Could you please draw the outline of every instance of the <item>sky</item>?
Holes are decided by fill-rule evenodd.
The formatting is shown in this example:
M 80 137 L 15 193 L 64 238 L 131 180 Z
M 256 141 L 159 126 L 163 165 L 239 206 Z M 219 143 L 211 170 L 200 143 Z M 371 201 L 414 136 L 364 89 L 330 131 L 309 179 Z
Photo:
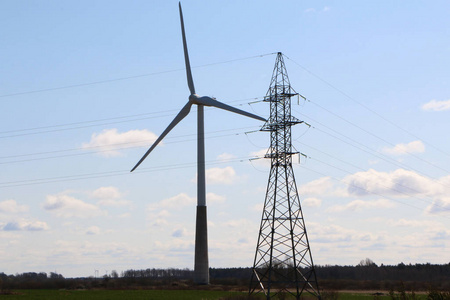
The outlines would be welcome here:
M 57 272 L 69 277 L 102 275 L 132 269 L 161 268 L 193 268 L 196 200 L 196 108 L 176 127 L 133 174 L 129 171 L 185 104 L 189 95 L 186 79 L 177 1 L 3 1 L 0 10 L 0 105 L 0 272 L 11 274 L 26 272 Z M 192 72 L 197 93 L 267 118 L 269 114 L 268 104 L 260 101 L 268 90 L 277 52 L 282 52 L 292 87 L 304 97 L 292 97 L 292 114 L 310 125 L 296 125 L 292 132 L 293 147 L 298 151 L 293 166 L 315 265 L 355 265 L 367 257 L 379 265 L 406 263 L 450 263 L 450 144 L 447 133 L 450 126 L 450 26 L 449 1 L 182 1 Z M 259 121 L 209 107 L 205 111 L 209 259 L 211 268 L 252 267 L 271 162 L 263 158 L 271 139 Z

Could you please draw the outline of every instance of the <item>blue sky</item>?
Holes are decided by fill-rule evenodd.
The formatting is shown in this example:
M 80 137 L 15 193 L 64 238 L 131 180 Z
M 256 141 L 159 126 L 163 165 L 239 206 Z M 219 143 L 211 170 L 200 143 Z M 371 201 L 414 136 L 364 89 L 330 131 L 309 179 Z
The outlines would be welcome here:
M 196 119 L 195 108 L 133 174 L 128 172 L 188 100 L 177 1 L 39 1 L 3 1 L 0 13 L 1 58 L 0 111 L 0 272 L 56 271 L 66 276 L 85 276 L 129 269 L 160 267 L 193 268 L 194 223 L 196 196 Z M 269 107 L 264 103 L 248 104 L 264 97 L 269 85 L 277 51 L 283 52 L 292 87 L 309 100 L 293 101 L 293 114 L 312 126 L 297 125 L 293 132 L 294 147 L 309 157 L 294 166 L 315 264 L 356 264 L 367 256 L 379 264 L 416 263 L 448 263 L 450 242 L 450 145 L 447 137 L 450 120 L 449 2 L 445 1 L 372 1 L 208 1 L 186 1 L 182 3 L 196 93 L 209 96 L 267 118 Z M 248 159 L 262 156 L 269 145 L 269 135 L 257 131 L 262 123 L 213 108 L 205 111 L 210 267 L 252 266 L 269 169 L 268 161 Z

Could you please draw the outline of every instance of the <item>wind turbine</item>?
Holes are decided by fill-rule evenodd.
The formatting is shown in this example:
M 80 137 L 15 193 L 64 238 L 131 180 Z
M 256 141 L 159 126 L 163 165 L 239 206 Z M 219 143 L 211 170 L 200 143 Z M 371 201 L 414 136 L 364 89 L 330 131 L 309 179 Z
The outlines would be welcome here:
M 160 142 L 179 122 L 189 114 L 192 105 L 197 105 L 197 110 L 198 114 L 197 121 L 197 129 L 198 133 L 197 144 L 197 200 L 196 223 L 195 251 L 194 278 L 195 282 L 199 284 L 209 284 L 209 270 L 208 255 L 207 232 L 206 188 L 205 187 L 205 160 L 204 137 L 204 106 L 210 106 L 215 107 L 266 122 L 266 119 L 222 103 L 211 97 L 205 96 L 201 97 L 196 94 L 190 66 L 188 51 L 187 47 L 181 3 L 179 1 L 179 9 L 182 35 L 186 70 L 187 81 L 190 92 L 187 104 L 183 107 L 177 115 L 133 168 L 131 173 L 138 167 Z

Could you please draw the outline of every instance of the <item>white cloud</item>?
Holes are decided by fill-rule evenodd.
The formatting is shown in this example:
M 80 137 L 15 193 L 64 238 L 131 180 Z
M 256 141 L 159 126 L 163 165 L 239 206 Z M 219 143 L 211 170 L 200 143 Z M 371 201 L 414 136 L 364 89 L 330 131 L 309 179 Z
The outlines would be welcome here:
M 387 147 L 383 148 L 382 151 L 384 153 L 394 155 L 399 155 L 411 153 L 423 153 L 425 150 L 425 145 L 419 140 L 404 144 L 398 144 L 391 148 Z
M 264 207 L 264 203 L 260 202 L 260 203 L 252 205 L 249 209 L 251 211 L 257 212 L 259 213 L 263 212 Z
M 218 195 L 214 193 L 207 193 L 206 195 L 206 199 L 207 203 L 212 204 L 221 204 L 225 202 L 226 200 L 227 199 L 223 196 Z
M 391 172 L 381 172 L 371 169 L 367 171 L 355 173 L 344 178 L 344 182 L 348 183 L 348 192 L 353 195 L 360 196 L 365 196 L 375 194 L 391 195 L 403 197 L 407 196 L 431 194 L 429 192 L 436 192 L 435 186 L 431 180 L 414 172 L 402 169 L 398 169 Z
M 262 149 L 258 151 L 252 152 L 251 151 L 250 156 L 254 158 L 250 161 L 252 165 L 268 167 L 272 166 L 271 165 L 271 161 L 269 158 L 265 158 L 265 156 L 268 151 L 267 147 L 266 149 Z
M 234 219 L 236 220 L 231 220 L 224 223 L 225 226 L 233 228 L 239 228 L 243 229 L 244 228 L 250 228 L 254 227 L 255 224 L 250 221 L 247 219 Z
M 180 209 L 186 206 L 190 206 L 195 204 L 196 203 L 196 199 L 192 197 L 190 197 L 186 194 L 185 193 L 181 193 L 173 197 L 165 199 L 160 202 L 160 207 L 166 208 L 179 209 Z
M 344 242 L 348 243 L 353 239 L 357 239 L 358 235 L 356 231 L 347 229 L 343 227 L 336 225 L 324 225 L 324 226 L 314 223 L 309 223 L 309 228 L 308 232 L 310 237 L 310 241 L 314 241 L 316 243 L 325 243 L 327 244 L 340 242 Z M 314 233 L 314 237 L 311 236 L 311 233 Z
M 123 195 L 122 194 L 119 190 L 118 188 L 111 186 L 107 187 L 101 187 L 97 189 L 92 192 L 92 196 L 97 199 L 99 199 L 98 204 L 104 206 L 113 206 L 118 207 L 123 206 L 130 205 L 130 202 L 126 200 L 120 199 Z
M 107 214 L 106 213 L 93 204 L 87 203 L 81 200 L 68 195 L 61 193 L 63 194 L 52 195 L 48 195 L 43 205 L 44 209 L 53 213 L 59 217 L 69 218 L 72 217 L 76 217 L 85 218 L 103 215 Z
M 71 263 L 79 265 L 93 265 L 97 266 L 102 265 L 107 266 L 105 265 L 117 264 L 129 257 L 135 257 L 138 250 L 133 246 L 126 242 L 105 242 L 97 241 L 93 242 L 73 240 L 68 241 L 60 240 L 56 240 L 51 246 L 48 256 L 51 261 L 61 265 L 67 265 Z
M 50 229 L 46 222 L 38 221 L 30 221 L 22 219 L 21 220 L 9 222 L 3 226 L 2 227 L 1 229 L 5 231 L 40 231 L 46 230 Z
M 411 220 L 403 219 L 399 219 L 397 220 L 391 220 L 387 221 L 393 226 L 400 227 L 420 227 L 424 228 L 425 227 L 431 228 L 435 228 L 437 227 L 439 223 L 434 221 L 418 220 L 417 219 Z
M 233 183 L 237 178 L 235 170 L 232 167 L 228 166 L 224 168 L 211 168 L 206 170 L 206 180 L 208 184 L 224 184 L 228 185 Z
M 217 156 L 217 158 L 218 160 L 227 161 L 231 160 L 236 158 L 237 157 L 233 155 L 228 153 L 224 153 Z
M 13 214 L 17 213 L 21 213 L 25 212 L 29 210 L 28 206 L 24 205 L 18 205 L 16 201 L 14 200 L 7 200 L 0 202 L 0 213 L 9 213 L 7 214 L 13 213 Z
M 268 149 L 263 149 L 253 152 L 251 152 L 250 155 L 255 157 L 256 158 L 264 158 L 266 154 L 268 151 Z
M 170 223 L 165 219 L 169 217 L 172 215 L 169 211 L 164 209 L 158 212 L 154 212 L 155 208 L 156 207 L 151 207 L 151 205 L 150 204 L 147 208 L 147 217 L 152 226 L 157 227 L 166 226 Z
M 331 7 L 327 6 L 326 6 L 324 7 L 320 10 L 321 9 L 317 10 L 314 8 L 308 8 L 303 11 L 306 13 L 315 13 L 316 11 L 323 12 L 327 12 L 331 10 Z
M 326 177 L 308 183 L 299 188 L 299 194 L 307 198 L 317 196 L 321 198 L 327 195 L 346 197 L 360 197 L 379 196 L 383 197 L 414 198 L 421 199 L 431 204 L 424 211 L 429 214 L 450 213 L 450 180 L 450 176 L 442 177 L 438 179 L 429 178 L 421 175 L 413 171 L 399 169 L 389 172 L 380 172 L 370 168 L 369 170 L 355 173 L 346 177 L 341 181 L 347 184 L 345 194 L 340 186 L 332 188 Z M 381 205 L 385 204 L 388 205 L 388 201 L 384 203 L 380 202 L 368 204 L 368 202 L 360 199 L 345 205 L 335 206 L 331 207 L 329 211 L 336 211 L 353 210 L 371 208 L 370 205 Z
M 131 205 L 130 201 L 126 200 L 105 199 L 104 199 L 98 202 L 98 205 L 104 206 L 117 207 L 127 206 Z
M 174 230 L 172 234 L 173 237 L 183 237 L 187 235 L 188 231 L 184 228 L 181 228 Z
M 163 217 L 163 218 L 171 216 L 170 212 L 166 210 L 161 210 L 157 215 L 157 217 Z
M 90 227 L 86 230 L 86 234 L 89 235 L 96 235 L 100 233 L 100 228 L 96 226 L 92 226 Z
M 117 187 L 109 186 L 107 187 L 101 187 L 97 189 L 92 192 L 93 197 L 100 199 L 116 199 L 121 197 L 122 195 Z
M 170 224 L 165 219 L 161 218 L 156 218 L 158 219 L 152 219 L 152 223 L 151 225 L 155 227 L 165 227 Z
M 151 225 L 157 227 L 165 226 L 169 224 L 166 219 L 168 217 L 172 215 L 175 211 L 179 211 L 183 210 L 186 206 L 195 207 L 197 199 L 193 197 L 189 197 L 186 193 L 181 193 L 176 196 L 164 199 L 156 203 L 152 203 L 147 205 L 147 218 Z
M 441 101 L 433 100 L 429 101 L 431 102 L 425 103 L 422 107 L 422 109 L 426 111 L 441 111 L 450 110 L 450 99 L 448 100 Z
M 332 212 L 353 211 L 360 211 L 364 209 L 383 208 L 389 208 L 394 207 L 394 204 L 390 201 L 386 199 L 378 199 L 380 200 L 371 201 L 355 200 L 348 203 L 344 205 L 335 205 L 330 207 L 327 211 Z
M 302 201 L 302 205 L 308 207 L 320 207 L 322 202 L 323 201 L 319 199 L 314 197 L 311 197 L 307 198 Z
M 160 252 L 164 253 L 160 258 L 160 259 L 165 261 L 169 260 L 173 262 L 173 261 L 177 259 L 175 256 L 169 254 L 170 252 L 174 252 L 179 253 L 184 252 L 189 253 L 190 257 L 192 255 L 191 254 L 194 250 L 194 244 L 192 241 L 188 241 L 181 239 L 172 239 L 168 241 L 166 241 L 163 243 L 159 241 L 155 241 L 154 244 L 155 248 Z
M 430 240 L 441 240 L 446 241 L 450 239 L 450 230 L 441 229 L 441 230 L 434 232 L 430 238 L 432 239 Z
M 168 211 L 164 209 L 175 209 L 179 210 L 182 209 L 187 206 L 191 206 L 196 204 L 196 198 L 192 197 L 190 197 L 186 194 L 185 193 L 181 193 L 177 195 L 176 196 L 164 199 L 157 203 L 152 203 L 147 206 L 147 210 L 150 211 L 154 211 L 158 209 L 163 209 L 163 211 Z
M 156 140 L 157 136 L 153 133 L 147 130 L 131 130 L 126 132 L 120 133 L 115 129 L 104 129 L 101 133 L 97 134 L 97 133 L 92 134 L 90 142 L 81 144 L 83 149 L 87 149 L 94 148 L 100 155 L 107 157 L 119 156 L 121 154 L 118 148 L 126 148 L 140 146 L 148 146 Z
M 303 196 L 303 197 L 308 196 L 323 196 L 330 193 L 332 189 L 333 185 L 332 185 L 330 177 L 323 177 L 316 180 L 311 181 L 303 185 L 302 185 L 298 188 L 299 194 Z
M 442 197 L 439 197 L 433 201 L 433 203 L 426 208 L 426 212 L 430 214 L 446 213 L 450 213 L 450 197 L 446 196 Z

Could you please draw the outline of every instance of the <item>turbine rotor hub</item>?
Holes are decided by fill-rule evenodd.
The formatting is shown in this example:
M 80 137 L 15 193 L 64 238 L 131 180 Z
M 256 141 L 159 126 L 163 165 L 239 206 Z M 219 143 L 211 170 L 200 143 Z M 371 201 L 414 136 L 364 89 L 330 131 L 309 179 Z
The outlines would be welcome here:
M 198 104 L 196 105 L 200 104 L 198 100 L 200 97 L 196 94 L 191 94 L 189 97 L 189 102 L 191 102 L 193 104 Z
M 191 94 L 189 97 L 189 102 L 192 104 L 208 106 L 212 106 L 210 105 L 212 104 L 208 103 L 211 99 L 214 100 L 215 100 L 215 98 L 207 97 L 208 96 L 203 96 L 201 97 L 196 94 Z

